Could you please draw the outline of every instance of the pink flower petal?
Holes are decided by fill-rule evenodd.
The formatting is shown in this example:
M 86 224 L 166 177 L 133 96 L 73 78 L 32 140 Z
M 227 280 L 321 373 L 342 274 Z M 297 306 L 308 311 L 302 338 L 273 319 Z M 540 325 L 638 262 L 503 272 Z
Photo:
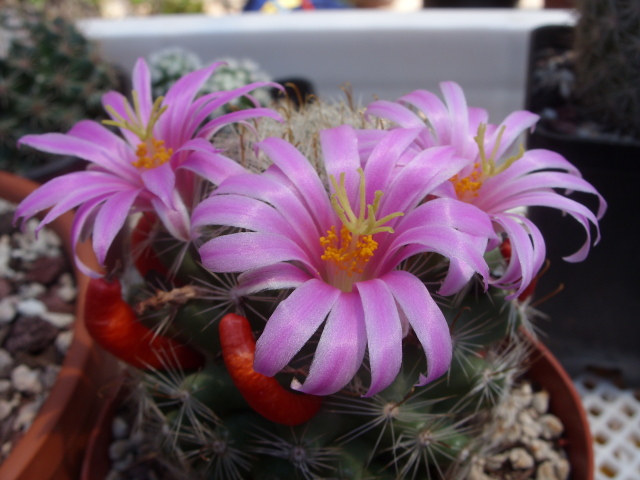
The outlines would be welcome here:
M 290 261 L 299 261 L 306 265 L 310 273 L 316 270 L 304 251 L 293 241 L 281 235 L 268 233 L 245 232 L 213 238 L 200 247 L 200 253 L 203 265 L 214 272 L 240 272 L 268 266 L 275 263 Z
M 371 372 L 371 384 L 367 392 L 364 396 L 368 397 L 376 394 L 391 384 L 399 372 L 402 360 L 402 329 L 400 319 L 395 301 L 386 283 L 379 278 L 356 283 L 356 286 L 362 302 L 368 346 L 369 360 Z
M 367 343 L 367 337 L 365 327 L 364 314 L 359 296 L 354 293 L 341 293 L 330 312 L 318 344 L 310 369 L 308 377 L 301 386 L 297 381 L 292 384 L 293 389 L 315 395 L 329 395 L 335 393 L 347 385 L 355 375 L 362 364 Z
M 109 197 L 100 208 L 96 217 L 93 230 L 93 249 L 96 254 L 99 264 L 104 265 L 105 259 L 109 249 L 116 235 L 121 229 L 130 213 L 130 210 L 141 189 L 135 190 L 132 189 L 119 192 Z
M 275 311 L 268 321 L 261 335 L 256 342 L 254 369 L 258 372 L 268 376 L 273 376 L 285 367 L 317 330 L 330 312 L 341 293 L 338 289 L 316 279 L 311 279 L 293 291 L 289 297 L 279 303 Z
M 239 296 L 245 296 L 266 290 L 281 290 L 295 288 L 300 286 L 311 278 L 308 273 L 291 264 L 285 263 L 279 263 L 244 272 L 238 276 L 238 286 L 234 289 L 234 293 Z
M 387 285 L 411 326 L 423 347 L 427 361 L 427 374 L 421 377 L 418 385 L 424 385 L 438 378 L 448 370 L 452 356 L 452 343 L 448 325 L 443 314 L 427 290 L 423 283 L 414 276 L 404 271 L 392 271 L 381 278 Z

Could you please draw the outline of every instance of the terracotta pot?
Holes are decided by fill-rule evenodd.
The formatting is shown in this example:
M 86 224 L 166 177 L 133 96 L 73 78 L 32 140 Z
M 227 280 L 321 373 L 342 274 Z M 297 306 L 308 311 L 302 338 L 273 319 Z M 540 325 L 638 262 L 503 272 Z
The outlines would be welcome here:
M 530 357 L 531 364 L 525 376 L 550 394 L 550 412 L 559 418 L 564 426 L 563 440 L 571 467 L 571 480 L 594 480 L 594 460 L 593 441 L 590 430 L 587 416 L 580 397 L 575 388 L 571 379 L 560 363 L 546 346 L 538 341 L 531 339 L 534 347 Z
M 0 480 L 77 480 L 88 438 L 105 397 L 104 389 L 112 382 L 119 370 L 117 361 L 97 346 L 85 329 L 82 313 L 88 279 L 76 269 L 75 274 L 78 290 L 73 340 L 67 353 L 55 384 L 30 428 L 14 447 L 10 455 L 0 466 Z M 37 187 L 36 183 L 5 172 L 0 172 L 0 197 L 16 203 Z M 70 235 L 73 216 L 70 212 L 62 216 L 51 224 L 51 228 L 60 236 L 68 256 L 72 258 Z M 81 244 L 77 250 L 79 256 L 90 265 L 95 265 L 95 259 L 89 244 Z
M 571 480 L 594 480 L 594 458 L 593 443 L 585 410 L 571 379 L 562 366 L 549 350 L 541 343 L 525 333 L 532 343 L 532 351 L 530 357 L 530 367 L 525 377 L 550 394 L 550 412 L 560 418 L 564 426 L 563 440 L 571 467 Z M 104 405 L 87 446 L 85 459 L 80 480 L 104 480 L 111 468 L 111 462 L 108 456 L 108 449 L 112 439 L 112 431 L 111 426 L 116 412 L 128 394 L 130 378 L 123 375 L 119 386 L 112 388 L 110 397 Z

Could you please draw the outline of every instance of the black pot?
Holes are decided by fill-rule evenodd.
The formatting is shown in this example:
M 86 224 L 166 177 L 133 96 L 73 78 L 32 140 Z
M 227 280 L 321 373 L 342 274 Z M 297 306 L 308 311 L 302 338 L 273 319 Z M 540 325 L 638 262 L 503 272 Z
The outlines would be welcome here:
M 571 136 L 548 130 L 541 126 L 528 136 L 528 149 L 544 148 L 558 152 L 580 169 L 583 175 L 604 197 L 608 204 L 608 210 L 600 224 L 603 240 L 591 250 L 588 260 L 575 264 L 566 263 L 562 258 L 576 251 L 585 239 L 584 231 L 572 218 L 546 208 L 531 208 L 531 217 L 545 237 L 550 268 L 540 281 L 537 290 L 541 296 L 563 283 L 565 287 L 561 293 L 539 306 L 540 310 L 550 316 L 550 321 L 541 326 L 548 335 L 545 342 L 564 365 L 574 375 L 589 365 L 622 370 L 626 379 L 633 384 L 640 385 L 640 350 L 637 343 L 640 338 L 640 234 L 637 206 L 637 190 L 640 183 L 640 144 Z M 539 113 L 545 106 L 545 102 L 554 102 L 553 95 L 548 94 L 542 98 L 532 92 L 531 81 L 537 50 L 544 48 L 571 48 L 571 27 L 544 27 L 532 33 L 529 66 L 529 80 L 526 109 Z M 592 195 L 571 195 L 594 209 L 596 204 Z

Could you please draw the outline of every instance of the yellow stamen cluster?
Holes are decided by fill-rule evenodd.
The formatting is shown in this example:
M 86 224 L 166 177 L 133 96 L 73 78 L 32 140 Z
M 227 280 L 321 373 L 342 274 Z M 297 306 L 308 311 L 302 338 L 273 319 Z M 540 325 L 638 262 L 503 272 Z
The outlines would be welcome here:
M 360 177 L 359 188 L 359 215 L 355 214 L 349 202 L 345 184 L 345 173 L 341 174 L 339 184 L 333 176 L 330 177 L 335 192 L 331 199 L 332 205 L 342 223 L 339 236 L 334 225 L 327 231 L 327 235 L 320 238 L 320 244 L 325 248 L 321 258 L 337 267 L 337 271 L 343 274 L 346 273 L 346 278 L 334 278 L 337 285 L 345 291 L 350 291 L 354 280 L 350 278 L 355 274 L 363 274 L 366 265 L 373 256 L 378 244 L 373 238 L 374 234 L 382 232 L 393 233 L 393 228 L 383 225 L 395 217 L 402 216 L 403 212 L 397 212 L 386 216 L 380 219 L 376 219 L 376 214 L 379 208 L 382 191 L 376 191 L 373 203 L 367 205 L 364 172 L 360 167 L 358 173 Z
M 336 227 L 332 226 L 325 237 L 320 238 L 321 245 L 325 248 L 324 253 L 321 258 L 326 261 L 331 261 L 340 270 L 345 272 L 350 278 L 354 273 L 363 274 L 366 263 L 370 260 L 378 246 L 372 235 L 367 235 L 359 237 L 354 248 L 352 248 L 352 242 L 353 240 L 351 232 L 343 225 L 340 234 L 340 238 L 336 233 Z
M 460 179 L 458 175 L 456 175 L 449 180 L 454 184 L 454 188 L 458 198 L 462 198 L 469 194 L 475 197 L 478 197 L 478 191 L 482 185 L 481 177 L 481 173 L 479 170 L 479 163 L 474 163 L 474 169 L 471 174 Z
M 496 156 L 506 127 L 502 126 L 498 133 L 497 137 L 490 155 L 487 155 L 484 144 L 487 124 L 480 124 L 478 128 L 477 134 L 474 138 L 479 150 L 480 161 L 474 163 L 472 172 L 468 175 L 461 178 L 457 175 L 450 178 L 459 199 L 468 200 L 472 197 L 477 197 L 480 189 L 485 179 L 496 175 L 506 170 L 516 161 L 524 156 L 524 148 L 521 144 L 518 154 L 507 158 L 505 161 L 498 165 L 496 161 Z
M 173 153 L 173 149 L 171 148 L 167 149 L 164 145 L 164 140 L 157 140 L 153 137 L 145 143 L 139 144 L 137 148 L 136 153 L 138 160 L 133 162 L 133 166 L 140 168 L 151 169 L 163 164 L 168 161 Z
M 155 100 L 146 122 L 142 115 L 138 93 L 134 90 L 132 93 L 133 103 L 133 111 L 129 104 L 125 102 L 126 118 L 118 113 L 114 108 L 108 105 L 106 108 L 115 120 L 103 120 L 104 124 L 114 126 L 131 131 L 139 138 L 141 142 L 138 146 L 136 152 L 137 160 L 133 162 L 133 166 L 147 169 L 154 168 L 168 161 L 174 151 L 171 148 L 167 149 L 164 145 L 164 141 L 155 139 L 153 135 L 153 129 L 156 124 L 163 113 L 167 110 L 168 106 L 162 106 L 163 97 L 159 97 Z

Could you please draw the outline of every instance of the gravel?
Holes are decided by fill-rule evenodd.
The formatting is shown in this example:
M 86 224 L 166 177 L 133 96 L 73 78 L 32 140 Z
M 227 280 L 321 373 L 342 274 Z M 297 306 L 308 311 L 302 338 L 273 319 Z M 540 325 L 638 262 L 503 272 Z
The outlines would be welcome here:
M 35 238 L 34 231 L 38 221 L 28 221 L 23 233 L 12 227 L 13 205 L 0 199 L 0 463 L 7 457 L 16 443 L 30 426 L 54 384 L 61 365 L 72 338 L 72 326 L 74 318 L 76 290 L 71 267 L 63 252 L 60 240 L 55 233 L 45 228 Z

